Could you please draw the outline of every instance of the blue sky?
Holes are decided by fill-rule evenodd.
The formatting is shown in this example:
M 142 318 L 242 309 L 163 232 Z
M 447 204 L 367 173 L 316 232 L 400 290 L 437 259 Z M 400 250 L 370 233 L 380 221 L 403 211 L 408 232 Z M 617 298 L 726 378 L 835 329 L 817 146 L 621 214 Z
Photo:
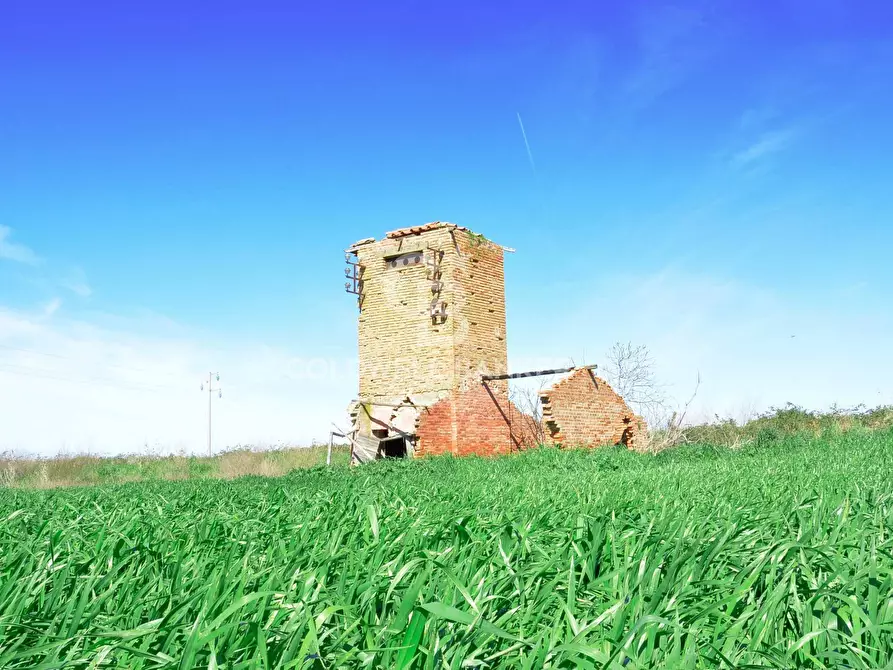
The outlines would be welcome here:
M 219 368 L 226 383 L 219 444 L 322 440 L 355 392 L 355 306 L 343 291 L 341 250 L 354 240 L 433 220 L 454 220 L 518 250 L 507 262 L 510 356 L 515 368 L 541 361 L 597 361 L 615 339 L 648 344 L 667 386 L 683 397 L 700 370 L 699 412 L 734 414 L 788 401 L 816 405 L 890 402 L 892 299 L 893 10 L 888 3 L 813 2 L 447 3 L 69 3 L 12 1 L 0 21 L 0 419 L 6 428 L 0 448 L 43 450 L 200 449 L 205 425 L 197 382 L 202 370 Z

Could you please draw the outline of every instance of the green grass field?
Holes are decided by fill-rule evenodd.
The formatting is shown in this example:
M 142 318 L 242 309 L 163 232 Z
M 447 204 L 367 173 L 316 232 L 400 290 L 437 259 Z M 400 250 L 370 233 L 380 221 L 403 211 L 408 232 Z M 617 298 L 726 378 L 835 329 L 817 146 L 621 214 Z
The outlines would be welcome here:
M 37 491 L 12 488 L 0 490 L 0 668 L 627 668 L 893 668 L 893 431 L 860 429 L 828 430 L 819 436 L 766 433 L 740 450 L 691 445 L 650 457 L 612 449 L 581 451 L 535 450 L 510 458 L 382 462 L 359 468 L 311 468 L 279 478 L 249 477 L 233 480 L 160 481 Z

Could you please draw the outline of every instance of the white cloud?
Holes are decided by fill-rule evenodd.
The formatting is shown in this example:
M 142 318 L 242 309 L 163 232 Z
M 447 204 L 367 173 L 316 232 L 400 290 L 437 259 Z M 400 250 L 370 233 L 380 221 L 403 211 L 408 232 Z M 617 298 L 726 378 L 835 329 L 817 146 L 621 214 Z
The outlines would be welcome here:
M 62 452 L 121 453 L 146 451 L 146 447 L 162 452 L 203 452 L 207 447 L 207 395 L 198 389 L 209 370 L 220 371 L 224 398 L 214 397 L 214 449 L 237 445 L 305 444 L 326 438 L 332 421 L 344 423 L 346 405 L 356 391 L 355 361 L 302 358 L 288 352 L 250 343 L 242 345 L 209 344 L 201 334 L 158 328 L 157 320 L 117 319 L 112 328 L 82 321 L 45 318 L 46 309 L 29 313 L 0 308 L 0 450 L 51 455 Z
M 697 8 L 666 5 L 658 7 L 650 7 L 640 14 L 637 24 L 637 36 L 641 53 L 640 61 L 621 88 L 623 96 L 629 105 L 637 109 L 646 108 L 661 96 L 677 87 L 686 80 L 705 58 L 710 49 L 708 36 L 704 35 L 709 26 L 704 13 Z
M 220 371 L 224 399 L 213 398 L 215 449 L 237 445 L 305 444 L 326 438 L 332 421 L 344 428 L 347 403 L 355 396 L 357 367 L 354 352 L 292 352 L 255 343 L 224 343 L 155 315 L 93 318 L 90 322 L 67 319 L 54 306 L 52 319 L 46 318 L 47 307 L 30 313 L 0 308 L 0 449 L 51 455 L 61 451 L 111 453 L 181 450 L 200 453 L 206 449 L 208 396 L 198 390 L 209 370 Z M 562 367 L 571 361 L 603 364 L 602 356 L 615 341 L 631 341 L 649 346 L 660 376 L 678 402 L 688 399 L 699 371 L 703 381 L 691 415 L 695 419 L 734 415 L 793 402 L 808 407 L 893 404 L 893 358 L 887 354 L 893 315 L 877 309 L 869 286 L 859 284 L 815 290 L 823 299 L 815 303 L 737 281 L 670 270 L 648 276 L 613 277 L 563 294 L 594 299 L 572 306 L 553 304 L 552 313 L 560 317 L 561 329 L 543 319 L 540 303 L 513 304 L 508 336 L 512 371 Z
M 745 110 L 742 114 L 739 120 L 739 128 L 743 131 L 751 131 L 755 129 L 764 127 L 767 123 L 776 119 L 779 115 L 779 111 L 774 106 L 768 105 L 753 107 Z
M 739 168 L 747 167 L 787 148 L 796 136 L 796 132 L 792 129 L 764 132 L 759 138 L 744 149 L 734 154 L 731 159 L 732 165 Z
M 62 301 L 58 297 L 52 299 L 44 306 L 43 311 L 43 315 L 48 318 L 54 315 L 62 305 Z
M 789 402 L 813 409 L 827 408 L 836 403 L 841 406 L 893 404 L 893 394 L 887 381 L 893 376 L 893 359 L 887 352 L 893 317 L 871 307 L 870 293 L 853 286 L 815 291 L 823 300 L 813 305 L 806 300 L 740 282 L 670 270 L 647 277 L 616 277 L 594 285 L 591 292 L 598 298 L 568 315 L 560 332 L 550 331 L 549 339 L 539 341 L 540 353 L 587 353 L 587 362 L 602 364 L 601 356 L 616 340 L 647 344 L 656 363 L 658 376 L 669 385 L 670 394 L 678 404 L 690 397 L 699 371 L 703 381 L 690 416 L 696 420 L 721 416 L 739 416 L 749 410 L 760 411 Z M 548 342 L 550 351 L 544 351 L 543 342 Z
M 83 298 L 89 297 L 92 293 L 92 289 L 87 280 L 86 275 L 81 268 L 74 268 L 61 282 L 62 286 L 79 296 Z
M 4 259 L 27 264 L 34 265 L 39 263 L 40 259 L 31 249 L 24 245 L 12 242 L 10 240 L 12 236 L 12 229 L 4 225 L 0 225 L 0 259 Z

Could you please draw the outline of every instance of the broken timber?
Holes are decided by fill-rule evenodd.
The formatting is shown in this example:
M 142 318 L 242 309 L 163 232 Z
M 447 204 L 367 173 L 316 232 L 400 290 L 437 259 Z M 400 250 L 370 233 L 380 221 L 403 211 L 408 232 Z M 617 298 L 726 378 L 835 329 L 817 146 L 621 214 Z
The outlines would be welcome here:
M 381 440 L 371 436 L 367 436 L 359 434 L 352 438 L 347 436 L 352 445 L 351 460 L 356 459 L 357 462 L 362 463 L 374 460 L 378 458 L 379 447 Z
M 593 370 L 597 368 L 597 365 L 582 366 L 560 369 L 556 369 L 509 374 L 489 375 L 481 375 L 482 382 L 523 378 L 529 377 L 544 376 L 556 374 L 563 374 L 575 371 L 579 369 L 586 369 Z

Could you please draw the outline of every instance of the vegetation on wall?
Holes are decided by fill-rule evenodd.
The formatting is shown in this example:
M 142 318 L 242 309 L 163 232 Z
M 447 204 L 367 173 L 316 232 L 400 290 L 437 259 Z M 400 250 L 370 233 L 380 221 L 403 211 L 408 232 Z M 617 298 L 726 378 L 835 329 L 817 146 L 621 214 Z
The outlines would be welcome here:
M 473 247 L 480 247 L 484 246 L 488 242 L 487 238 L 483 235 L 466 229 L 465 234 L 469 243 Z

